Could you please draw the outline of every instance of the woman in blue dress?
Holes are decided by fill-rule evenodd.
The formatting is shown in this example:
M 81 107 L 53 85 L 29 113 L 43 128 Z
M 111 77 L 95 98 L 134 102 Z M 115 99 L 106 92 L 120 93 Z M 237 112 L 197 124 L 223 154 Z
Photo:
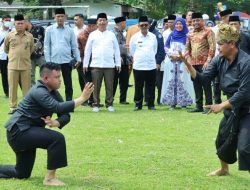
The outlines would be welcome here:
M 177 105 L 183 107 L 192 105 L 194 101 L 194 93 L 193 84 L 190 75 L 187 70 L 184 63 L 180 60 L 178 51 L 185 52 L 185 48 L 188 30 L 185 20 L 181 18 L 177 18 L 174 23 L 174 29 L 167 39 L 165 47 L 166 53 L 165 65 L 161 97 L 161 103 L 170 106 L 174 109 Z

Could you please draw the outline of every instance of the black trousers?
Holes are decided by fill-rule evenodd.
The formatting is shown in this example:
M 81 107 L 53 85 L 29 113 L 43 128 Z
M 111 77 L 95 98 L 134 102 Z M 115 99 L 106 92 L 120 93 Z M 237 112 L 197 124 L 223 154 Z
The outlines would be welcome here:
M 62 74 L 65 87 L 66 102 L 67 101 L 71 101 L 73 96 L 72 79 L 72 68 L 69 63 L 63 63 L 65 64 L 60 64 L 61 68 L 61 70 Z
M 250 114 L 248 113 L 240 113 L 238 126 L 238 134 L 236 138 L 235 144 L 233 144 L 229 145 L 228 150 L 224 151 L 219 154 L 217 153 L 220 159 L 229 164 L 231 164 L 237 161 L 237 157 L 236 150 L 238 149 L 239 170 L 243 170 L 247 171 L 250 170 Z M 227 131 L 226 126 L 224 125 L 227 119 L 228 119 L 228 114 L 226 109 L 224 112 L 224 116 L 221 121 L 216 141 L 216 147 L 218 152 L 218 149 L 222 144 L 226 142 L 226 139 L 223 133 Z
M 147 87 L 148 101 L 148 107 L 153 107 L 154 105 L 155 95 L 155 91 L 156 73 L 156 69 L 150 70 L 145 70 L 147 71 L 141 70 L 135 70 L 135 69 L 133 70 L 135 82 L 135 92 L 134 99 L 136 106 L 137 107 L 142 108 L 143 96 L 143 94 L 144 82 Z
M 92 68 L 88 68 L 88 72 L 84 73 L 83 72 L 82 64 L 78 67 L 80 68 L 77 68 L 78 75 L 78 79 L 81 90 L 82 92 L 84 88 L 86 84 L 86 83 L 91 82 L 92 82 L 91 72 L 90 69 Z M 93 93 L 92 93 L 88 101 L 89 104 L 92 104 L 93 102 Z
M 8 72 L 7 68 L 8 64 L 8 60 L 0 60 L 0 69 L 2 77 L 2 85 L 4 92 L 6 96 L 9 96 L 9 92 L 8 77 Z
M 213 82 L 213 91 L 214 97 L 213 95 L 214 103 L 216 104 L 220 104 L 222 102 L 221 97 L 221 91 L 219 82 L 219 78 L 217 77 L 216 77 Z
M 36 154 L 36 148 L 47 149 L 47 155 L 48 153 L 47 162 L 47 170 L 54 170 L 63 167 L 67 166 L 67 162 L 66 147 L 64 136 L 59 132 L 44 128 L 40 127 L 32 127 L 27 130 L 23 131 L 19 131 L 18 127 L 14 126 L 11 131 L 7 131 L 7 139 L 9 144 L 15 153 L 16 155 L 16 165 L 0 165 L 0 178 L 30 178 L 31 174 L 35 160 Z
M 77 67 L 78 79 L 81 91 L 83 91 L 83 90 L 85 86 L 85 82 L 84 77 L 85 79 L 85 74 L 83 72 L 83 65 L 82 62 L 78 68 Z
M 161 93 L 163 78 L 164 72 L 162 71 L 156 71 L 156 85 L 158 93 L 157 98 L 157 104 L 159 105 L 160 103 Z M 148 88 L 146 84 L 145 85 L 145 93 L 144 91 L 145 95 L 145 102 L 148 102 L 148 95 L 149 97 L 148 92 Z
M 119 74 L 116 69 L 114 79 L 113 93 L 113 95 L 114 97 L 117 89 L 118 83 L 119 80 L 120 94 L 120 102 L 126 102 L 127 94 L 129 79 L 129 72 L 128 65 L 122 65 L 121 67 L 121 71 Z
M 165 71 L 156 71 L 156 85 L 158 92 L 157 99 L 157 103 L 160 104 L 161 93 L 163 80 L 164 72 Z
M 193 81 L 194 88 L 195 92 L 196 100 L 196 106 L 198 109 L 202 109 L 203 107 L 203 91 L 204 89 L 205 97 L 205 105 L 211 105 L 213 103 L 212 100 L 212 91 L 211 82 L 205 82 L 197 81 Z M 195 70 L 201 73 L 203 72 L 202 67 L 204 66 L 200 65 L 194 65 L 192 66 L 196 69 Z

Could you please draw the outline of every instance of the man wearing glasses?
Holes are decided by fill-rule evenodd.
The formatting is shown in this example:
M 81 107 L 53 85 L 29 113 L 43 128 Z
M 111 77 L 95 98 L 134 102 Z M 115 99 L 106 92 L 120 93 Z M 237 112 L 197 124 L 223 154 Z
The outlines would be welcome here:
M 155 56 L 157 52 L 157 40 L 154 34 L 148 31 L 149 27 L 149 24 L 147 16 L 141 16 L 139 19 L 139 25 L 140 31 L 133 35 L 130 41 L 129 47 L 130 49 L 130 53 L 134 61 L 133 67 L 133 71 L 135 80 L 135 96 L 134 94 L 135 107 L 134 111 L 138 111 L 142 109 L 143 91 L 144 83 L 148 86 L 148 110 L 155 110 L 154 104 L 155 96 L 155 92 L 156 70 L 156 61 Z

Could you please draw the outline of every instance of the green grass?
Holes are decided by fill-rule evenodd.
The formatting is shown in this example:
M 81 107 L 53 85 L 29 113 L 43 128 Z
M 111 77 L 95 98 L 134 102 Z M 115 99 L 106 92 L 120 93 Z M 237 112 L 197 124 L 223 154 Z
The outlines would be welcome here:
M 206 177 L 206 174 L 210 171 L 218 168 L 219 164 L 215 151 L 214 141 L 216 136 L 219 122 L 222 115 L 205 115 L 198 113 L 189 113 L 181 109 L 170 111 L 166 106 L 158 107 L 156 111 L 149 111 L 145 108 L 139 112 L 133 112 L 133 97 L 134 89 L 129 87 L 128 97 L 129 105 L 119 105 L 117 95 L 113 104 L 117 112 L 109 113 L 103 107 L 100 113 L 92 113 L 91 108 L 87 107 L 79 107 L 72 115 L 72 120 L 61 132 L 65 135 L 67 144 L 68 163 L 68 167 L 57 170 L 58 177 L 67 183 L 67 186 L 62 188 L 48 188 L 51 189 L 69 189 L 76 190 L 89 189 L 144 190 L 144 189 L 151 190 L 155 189 L 160 190 L 183 190 L 246 190 L 250 189 L 250 177 L 248 173 L 238 171 L 237 164 L 231 166 L 231 176 L 223 177 Z M 45 150 L 38 150 L 36 161 L 31 178 L 27 180 L 22 180 L 12 179 L 8 180 L 0 179 L 0 190 L 28 190 L 49 189 L 42 186 L 42 182 L 46 169 L 47 154 Z M 6 140 L 6 134 L 5 129 L 1 126 L 0 131 L 0 164 L 15 164 L 15 159 L 14 155 Z M 5 99 L 1 88 L 0 93 L 0 125 L 3 126 L 8 119 L 8 99 Z M 74 78 L 75 98 L 80 93 L 76 73 L 74 71 Z M 63 84 L 61 93 L 64 95 Z M 101 100 L 104 102 L 103 91 Z

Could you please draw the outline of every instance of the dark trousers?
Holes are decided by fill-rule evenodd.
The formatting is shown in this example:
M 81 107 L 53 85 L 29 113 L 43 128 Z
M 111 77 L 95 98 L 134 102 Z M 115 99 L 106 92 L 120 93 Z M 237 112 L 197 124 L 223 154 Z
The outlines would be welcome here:
M 160 104 L 161 92 L 162 87 L 163 77 L 164 72 L 162 71 L 156 71 L 156 85 L 158 93 L 157 98 L 157 104 Z M 146 84 L 145 83 L 145 88 L 144 92 L 145 96 L 145 102 L 148 102 L 148 95 L 149 97 L 148 92 L 148 88 Z
M 222 102 L 221 97 L 221 91 L 219 82 L 219 78 L 217 77 L 216 77 L 213 82 L 213 91 L 214 97 L 213 95 L 214 103 L 216 104 L 220 104 Z
M 8 69 L 7 71 L 8 60 L 0 60 L 0 69 L 2 77 L 2 84 L 4 92 L 6 96 L 9 96 L 9 92 L 8 77 Z
M 23 131 L 19 131 L 18 127 L 14 126 L 11 131 L 7 131 L 7 138 L 8 142 L 16 155 L 16 165 L 0 165 L 0 178 L 30 178 L 31 174 L 35 160 L 36 154 L 36 148 L 47 149 L 47 155 L 48 153 L 47 162 L 47 170 L 54 170 L 63 167 L 67 166 L 67 162 L 66 147 L 64 136 L 59 132 L 44 128 L 40 127 L 32 127 L 27 130 Z
M 160 104 L 161 92 L 162 88 L 163 78 L 164 72 L 162 71 L 156 71 L 156 85 L 158 92 L 157 99 L 157 103 Z
M 156 71 L 156 85 L 158 93 L 157 98 L 157 102 L 158 106 L 160 104 L 161 92 L 162 87 L 163 79 L 164 72 L 162 71 Z M 149 97 L 148 92 L 148 88 L 146 84 L 145 86 L 145 102 L 148 102 L 148 95 Z
M 204 89 L 205 97 L 205 105 L 211 105 L 212 103 L 212 93 L 211 82 L 205 82 L 197 81 L 193 81 L 194 88 L 195 92 L 196 100 L 196 106 L 198 109 L 202 109 L 203 107 L 203 91 Z M 196 69 L 195 70 L 201 73 L 204 71 L 202 69 L 203 65 L 194 65 L 192 66 Z
M 238 138 L 238 149 L 239 165 L 239 169 L 242 170 L 246 170 L 250 171 L 250 114 L 248 114 L 241 118 L 240 121 L 239 131 Z
M 114 75 L 115 69 L 113 68 L 91 68 L 91 74 L 93 82 L 95 89 L 94 87 L 93 97 L 94 101 L 93 106 L 99 107 L 100 103 L 100 92 L 102 84 L 103 79 L 104 77 L 105 89 L 106 93 L 105 102 L 106 107 L 112 106 L 113 104 L 113 93 Z
M 227 143 L 227 149 L 224 148 L 219 154 L 217 153 L 220 159 L 227 163 L 231 164 L 237 161 L 237 157 L 236 150 L 238 149 L 239 170 L 243 170 L 248 171 L 250 170 L 250 117 L 249 110 L 247 110 L 247 112 L 242 114 L 241 112 L 240 117 L 238 125 L 237 123 L 238 136 L 236 137 L 235 144 L 233 143 L 229 145 Z M 221 121 L 219 128 L 219 130 L 216 141 L 216 145 L 217 151 L 225 143 L 227 139 L 225 135 L 226 134 L 228 129 L 225 128 L 229 127 L 225 125 L 226 121 L 230 118 L 227 116 L 229 111 L 225 110 L 224 111 L 224 116 Z
M 78 77 L 78 79 L 81 91 L 83 91 L 83 90 L 85 86 L 85 82 L 84 78 L 86 78 L 84 73 L 83 72 L 83 64 L 81 63 L 77 69 Z
M 84 88 L 86 84 L 86 83 L 91 82 L 92 82 L 91 72 L 90 69 L 92 68 L 87 68 L 89 69 L 88 72 L 84 73 L 83 74 L 83 69 L 81 64 L 78 69 L 77 67 L 78 77 L 78 79 L 81 90 L 82 92 Z M 93 93 L 92 93 L 88 101 L 89 104 L 92 104 L 93 102 Z
M 65 87 L 66 102 L 67 101 L 68 101 L 72 100 L 73 95 L 72 80 L 72 67 L 68 64 L 70 63 L 66 63 L 59 65 L 61 66 L 61 70 L 62 74 Z
M 155 95 L 155 91 L 156 73 L 156 69 L 151 70 L 147 71 L 141 70 L 133 70 L 135 82 L 135 92 L 134 99 L 136 106 L 137 107 L 142 108 L 143 96 L 143 94 L 144 82 L 146 87 L 147 85 L 148 103 L 148 107 L 153 107 L 154 105 Z
M 121 71 L 119 74 L 116 69 L 116 72 L 115 70 L 114 81 L 114 85 L 113 96 L 115 96 L 116 90 L 118 85 L 118 81 L 119 81 L 120 93 L 120 102 L 126 102 L 127 93 L 129 80 L 129 72 L 128 65 L 122 65 L 121 67 Z

